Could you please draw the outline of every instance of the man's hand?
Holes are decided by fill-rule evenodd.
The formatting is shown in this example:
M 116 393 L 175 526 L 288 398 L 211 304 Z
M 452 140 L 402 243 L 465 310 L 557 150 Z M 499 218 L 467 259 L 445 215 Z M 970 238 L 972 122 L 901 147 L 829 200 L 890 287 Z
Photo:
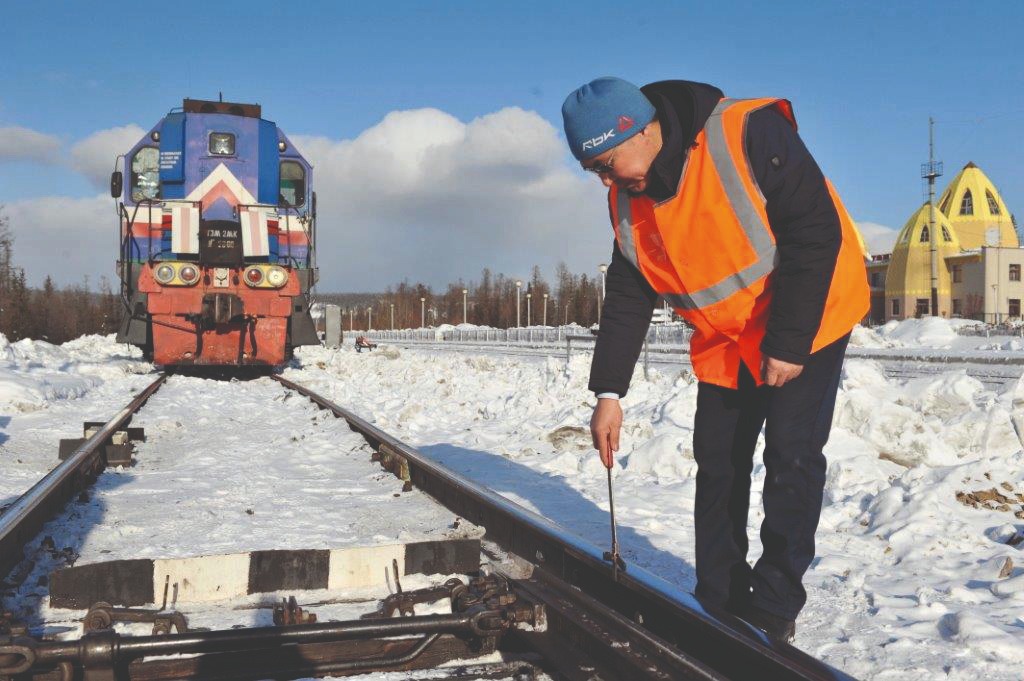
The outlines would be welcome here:
M 594 410 L 590 426 L 594 447 L 599 451 L 602 463 L 609 469 L 613 466 L 613 453 L 619 449 L 619 438 L 623 417 L 619 400 L 605 398 L 598 399 L 598 403 Z
M 761 374 L 765 384 L 774 387 L 780 387 L 799 376 L 803 369 L 802 365 L 787 362 L 774 358 L 765 356 L 762 360 Z

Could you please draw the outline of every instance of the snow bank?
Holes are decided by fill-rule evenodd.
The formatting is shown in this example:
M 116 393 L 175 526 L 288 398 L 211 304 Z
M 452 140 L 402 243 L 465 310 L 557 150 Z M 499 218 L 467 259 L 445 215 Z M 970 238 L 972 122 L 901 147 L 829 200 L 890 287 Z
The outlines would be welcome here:
M 961 370 L 910 380 L 890 380 L 879 362 L 849 358 L 844 369 L 827 455 L 829 463 L 816 560 L 807 575 L 808 605 L 798 627 L 797 645 L 854 675 L 870 679 L 885 672 L 901 678 L 1015 678 L 1022 642 L 1020 576 L 1024 574 L 1024 512 L 1024 379 L 998 394 Z M 604 470 L 590 445 L 588 424 L 594 401 L 587 389 L 590 357 L 582 354 L 571 359 L 507 357 L 496 354 L 407 350 L 395 361 L 315 348 L 301 350 L 294 378 L 311 383 L 450 466 L 550 518 L 597 545 L 607 544 L 607 493 Z M 623 404 L 624 422 L 614 470 L 620 541 L 628 559 L 687 589 L 694 588 L 692 516 L 696 471 L 691 442 L 697 387 L 691 373 L 652 368 L 648 382 L 638 370 Z M 853 335 L 863 345 L 941 344 L 956 336 L 947 320 L 912 320 L 877 331 L 859 328 Z M 751 562 L 759 556 L 760 492 L 766 473 L 759 453 L 755 458 L 750 517 Z M 964 501 L 984 498 L 992 488 L 1014 503 Z M 1009 556 L 1015 565 L 1005 577 L 998 577 Z
M 141 361 L 141 352 L 134 347 L 113 343 L 113 336 L 84 336 L 59 346 L 42 341 L 27 339 L 11 343 L 0 333 L 0 409 L 6 411 L 23 412 L 46 408 L 52 401 L 79 397 L 105 381 L 122 377 L 127 373 L 145 373 L 152 369 L 151 365 Z

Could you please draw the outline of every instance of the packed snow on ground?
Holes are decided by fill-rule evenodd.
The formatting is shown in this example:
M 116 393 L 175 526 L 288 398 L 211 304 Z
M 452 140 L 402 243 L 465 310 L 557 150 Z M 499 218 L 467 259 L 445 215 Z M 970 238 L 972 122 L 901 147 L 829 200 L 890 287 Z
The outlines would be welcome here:
M 58 462 L 59 439 L 82 437 L 82 422 L 92 420 L 106 420 L 124 406 L 132 396 L 153 380 L 152 365 L 142 360 L 140 351 L 134 347 L 116 344 L 111 336 L 84 336 L 59 346 L 42 341 L 24 340 L 11 343 L 0 333 L 0 508 L 11 502 Z
M 923 317 L 919 319 L 894 320 L 873 328 L 858 326 L 853 330 L 850 347 L 870 349 L 890 348 L 927 349 L 959 352 L 982 351 L 998 351 L 1017 352 L 1024 351 L 1024 339 L 1017 328 L 1013 331 L 1014 335 L 1005 335 L 1007 331 L 999 332 L 989 329 L 990 336 L 984 335 L 985 325 L 979 321 L 936 317 Z
M 848 358 L 827 453 L 830 464 L 815 561 L 805 579 L 810 597 L 798 623 L 797 646 L 860 678 L 1017 679 L 1024 660 L 1024 489 L 1024 382 L 994 392 L 961 370 L 911 380 L 891 381 L 875 360 Z M 134 469 L 105 473 L 106 482 L 87 502 L 76 502 L 62 539 L 84 557 L 201 553 L 273 547 L 277 537 L 321 545 L 352 541 L 360 534 L 337 516 L 340 508 L 400 490 L 400 484 L 365 463 L 365 452 L 347 430 L 266 380 L 230 384 L 175 377 L 139 416 L 150 436 Z M 322 391 L 435 458 L 604 548 L 609 542 L 605 477 L 586 431 L 594 399 L 586 389 L 590 357 L 505 357 L 474 352 L 415 350 L 384 343 L 372 353 L 304 347 L 285 375 Z M 696 465 L 691 450 L 697 385 L 688 370 L 653 368 L 647 381 L 638 370 L 626 398 L 624 432 L 614 471 L 620 542 L 628 560 L 686 589 L 694 587 L 692 517 Z M 151 365 L 110 338 L 89 337 L 61 346 L 25 342 L 0 345 L 0 506 L 55 463 L 58 438 L 75 436 L 81 421 L 107 418 L 154 377 Z M 758 456 L 751 502 L 751 561 L 759 554 L 760 490 L 766 472 Z M 397 530 L 378 512 L 368 538 L 394 537 Z M 925 330 L 898 339 L 906 348 L 943 334 Z M 257 504 L 269 501 L 283 510 L 273 523 Z M 195 626 L 216 626 L 221 621 L 198 614 Z M 88 525 L 88 513 L 103 515 L 103 523 Z M 261 623 L 267 611 L 261 612 L 242 622 Z
M 913 679 L 956 678 L 1018 679 L 1024 659 L 1024 541 L 1024 463 L 1024 381 L 996 394 L 961 370 L 899 382 L 887 378 L 879 362 L 848 358 L 827 453 L 830 464 L 815 561 L 805 579 L 810 599 L 799 621 L 796 645 L 857 677 Z M 605 473 L 591 445 L 587 426 L 595 399 L 586 389 L 590 357 L 581 353 L 566 364 L 564 358 L 524 358 L 383 346 L 373 353 L 304 348 L 287 376 L 309 384 L 444 463 L 601 546 L 609 544 Z M 696 468 L 691 447 L 697 385 L 691 373 L 652 370 L 647 382 L 638 370 L 624 402 L 623 440 L 614 466 L 620 542 L 629 560 L 685 588 L 694 588 L 692 517 Z M 750 521 L 751 561 L 759 555 L 760 491 L 765 472 L 758 452 Z

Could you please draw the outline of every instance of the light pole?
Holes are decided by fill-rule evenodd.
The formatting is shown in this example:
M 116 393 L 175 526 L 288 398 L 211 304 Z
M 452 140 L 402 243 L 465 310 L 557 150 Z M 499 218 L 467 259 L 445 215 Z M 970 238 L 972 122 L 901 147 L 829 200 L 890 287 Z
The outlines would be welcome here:
M 462 289 L 463 297 L 463 310 L 464 314 L 463 323 L 466 324 L 468 323 L 467 307 L 467 303 L 468 289 Z
M 603 305 L 603 300 L 605 296 L 605 289 L 606 275 L 608 267 L 607 264 L 601 263 L 598 268 L 601 275 L 602 284 L 598 304 L 597 320 L 600 325 L 601 309 Z
M 566 303 L 565 308 L 565 312 L 563 325 L 567 327 L 568 321 L 568 320 L 569 303 Z
M 527 301 L 527 327 L 532 326 L 531 301 L 532 297 L 532 293 L 528 292 L 526 295 Z
M 516 326 L 517 328 L 521 327 L 521 320 L 520 316 L 521 312 L 521 302 L 520 293 L 521 295 L 522 281 L 518 279 L 515 283 L 516 287 Z
M 543 326 L 547 328 L 547 307 L 549 295 L 548 293 L 543 293 Z
M 350 324 L 350 332 L 354 330 L 354 308 L 349 308 Z
M 372 307 L 368 307 L 367 309 L 368 319 L 367 331 L 373 330 L 372 329 Z
M 390 326 L 391 330 L 394 330 L 394 303 L 390 303 Z
M 425 328 L 425 297 L 421 297 L 421 328 Z

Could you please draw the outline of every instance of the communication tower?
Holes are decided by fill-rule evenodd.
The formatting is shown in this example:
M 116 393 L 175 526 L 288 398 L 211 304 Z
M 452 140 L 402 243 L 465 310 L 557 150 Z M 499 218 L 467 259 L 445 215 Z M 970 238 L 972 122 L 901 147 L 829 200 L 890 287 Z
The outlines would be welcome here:
M 934 316 L 939 316 L 938 301 L 938 259 L 937 246 L 938 240 L 935 228 L 934 186 L 936 178 L 943 174 L 943 162 L 934 160 L 934 119 L 929 116 L 929 161 L 921 165 L 921 177 L 928 180 L 929 224 L 928 233 L 930 245 L 931 291 L 930 314 Z

